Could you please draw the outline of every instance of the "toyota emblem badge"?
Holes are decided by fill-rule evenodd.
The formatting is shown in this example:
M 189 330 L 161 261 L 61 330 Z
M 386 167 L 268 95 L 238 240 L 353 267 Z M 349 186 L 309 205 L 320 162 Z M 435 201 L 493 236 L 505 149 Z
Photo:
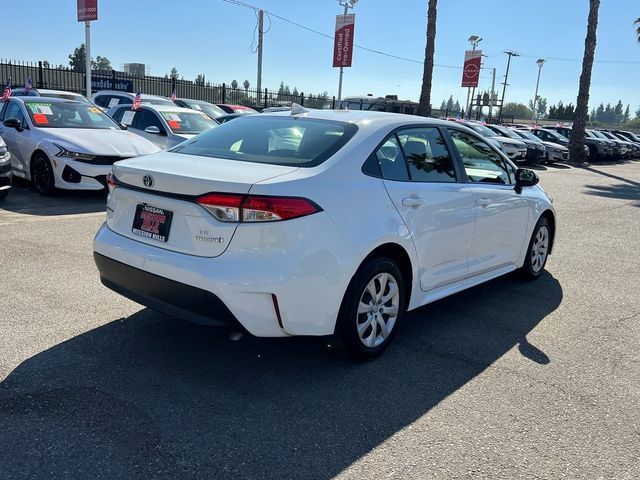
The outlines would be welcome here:
M 143 178 L 143 182 L 146 187 L 148 188 L 152 188 L 154 185 L 154 178 L 150 175 L 145 175 Z

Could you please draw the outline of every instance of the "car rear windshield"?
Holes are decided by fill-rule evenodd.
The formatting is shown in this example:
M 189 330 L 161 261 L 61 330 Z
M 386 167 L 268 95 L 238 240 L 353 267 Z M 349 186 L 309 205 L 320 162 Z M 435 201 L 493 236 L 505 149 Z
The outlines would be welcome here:
M 73 101 L 55 102 L 51 101 L 47 101 L 45 97 L 33 97 L 38 99 L 25 101 L 25 105 L 31 119 L 35 126 L 39 128 L 72 128 L 95 129 L 110 129 L 117 130 L 121 127 L 98 108 L 87 104 Z
M 313 167 L 322 163 L 333 155 L 349 141 L 357 131 L 357 127 L 352 124 L 332 121 L 284 116 L 280 117 L 263 115 L 246 115 L 204 133 L 171 149 L 171 151 L 183 154 L 211 157 L 250 162 L 301 167 Z

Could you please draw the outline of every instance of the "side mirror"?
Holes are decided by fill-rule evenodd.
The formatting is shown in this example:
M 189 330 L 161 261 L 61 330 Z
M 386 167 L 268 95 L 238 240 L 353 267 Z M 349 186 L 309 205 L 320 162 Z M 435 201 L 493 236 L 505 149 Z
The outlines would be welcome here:
M 539 181 L 538 175 L 533 171 L 529 169 L 517 169 L 515 176 L 516 186 L 516 190 L 519 191 L 524 187 L 528 187 L 536 185 Z
M 150 126 L 145 129 L 145 131 L 146 133 L 159 135 L 161 132 L 158 126 Z
M 128 129 L 128 125 L 124 123 L 120 123 L 120 125 L 123 130 L 127 130 Z
M 19 132 L 23 131 L 23 128 L 21 126 L 21 122 L 16 118 L 9 118 L 3 122 L 4 127 L 12 128 L 16 129 Z

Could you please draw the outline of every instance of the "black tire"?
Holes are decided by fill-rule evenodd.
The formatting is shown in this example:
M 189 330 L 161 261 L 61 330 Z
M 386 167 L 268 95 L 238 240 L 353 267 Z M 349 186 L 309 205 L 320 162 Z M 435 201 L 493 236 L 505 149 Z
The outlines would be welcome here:
M 35 190 L 40 194 L 44 196 L 49 196 L 54 194 L 56 190 L 55 185 L 55 179 L 52 166 L 46 155 L 42 152 L 37 152 L 31 160 L 31 179 Z
M 552 241 L 552 230 L 546 217 L 542 216 L 538 221 L 533 231 L 528 247 L 524 263 L 519 272 L 524 279 L 533 280 L 539 277 L 543 272 L 545 267 Z M 540 257 L 542 244 L 538 243 L 539 238 L 538 236 L 543 229 L 546 230 L 546 245 L 544 248 L 544 258 Z M 534 256 L 534 249 L 536 254 Z
M 402 274 L 395 262 L 388 258 L 375 258 L 363 265 L 351 281 L 343 299 L 336 326 L 336 335 L 343 349 L 354 359 L 360 361 L 372 360 L 382 354 L 394 338 L 399 324 L 404 317 L 406 306 L 406 288 Z M 367 290 L 367 286 L 373 281 L 376 287 L 383 287 L 381 282 L 386 277 L 388 281 L 382 292 L 381 300 L 377 301 Z M 372 339 L 373 346 L 365 345 L 358 332 L 358 326 L 364 327 L 366 323 L 370 324 L 363 331 L 363 336 Z M 372 310 L 367 313 L 358 313 L 359 304 L 362 299 L 370 305 Z M 391 293 L 391 285 L 397 286 L 397 295 L 393 295 L 387 302 L 381 303 L 385 296 Z M 382 310 L 388 310 L 397 305 L 397 312 L 395 318 Z M 392 325 L 385 337 L 381 322 L 386 326 Z M 381 343 L 377 343 L 379 335 Z

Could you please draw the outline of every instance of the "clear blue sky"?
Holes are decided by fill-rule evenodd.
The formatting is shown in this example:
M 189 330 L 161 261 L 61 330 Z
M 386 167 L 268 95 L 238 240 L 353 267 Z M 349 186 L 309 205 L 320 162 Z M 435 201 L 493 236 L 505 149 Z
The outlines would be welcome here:
M 107 56 L 116 68 L 127 62 L 147 63 L 153 75 L 165 75 L 174 65 L 185 79 L 193 79 L 199 72 L 215 83 L 248 80 L 256 86 L 256 55 L 250 52 L 256 20 L 252 10 L 218 0 L 183 0 L 170 2 L 154 0 L 99 0 L 99 20 L 92 24 L 92 54 Z M 435 60 L 437 64 L 461 66 L 471 33 L 485 38 L 480 46 L 487 55 L 483 66 L 497 68 L 497 83 L 501 82 L 506 63 L 505 49 L 514 49 L 523 55 L 512 62 L 506 101 L 526 102 L 533 97 L 537 68 L 535 61 L 538 57 L 549 58 L 542 71 L 540 94 L 551 102 L 575 102 L 585 37 L 588 0 L 439 0 Z M 360 0 L 356 7 L 355 43 L 359 45 L 418 61 L 403 61 L 356 49 L 353 67 L 345 70 L 344 95 L 376 94 L 394 94 L 414 100 L 419 97 L 425 41 L 427 0 Z M 640 47 L 634 39 L 633 19 L 640 17 L 640 2 L 635 0 L 602 0 L 597 48 L 591 88 L 591 106 L 603 102 L 631 104 L 632 111 L 640 106 Z M 264 21 L 269 30 L 265 35 L 263 86 L 276 89 L 281 81 L 306 93 L 326 90 L 331 94 L 337 94 L 338 70 L 331 67 L 332 40 L 272 17 Z M 5 21 L 0 57 L 32 61 L 46 59 L 55 64 L 68 62 L 67 55 L 85 39 L 83 25 L 75 21 L 76 0 L 30 0 L 28 9 L 31 13 L 22 21 Z M 313 29 L 332 35 L 336 14 L 342 12 L 336 0 L 244 0 L 259 7 Z M 435 108 L 451 93 L 464 104 L 467 90 L 460 87 L 461 69 L 435 67 L 432 97 Z M 481 88 L 490 87 L 491 76 L 488 70 L 482 74 Z

